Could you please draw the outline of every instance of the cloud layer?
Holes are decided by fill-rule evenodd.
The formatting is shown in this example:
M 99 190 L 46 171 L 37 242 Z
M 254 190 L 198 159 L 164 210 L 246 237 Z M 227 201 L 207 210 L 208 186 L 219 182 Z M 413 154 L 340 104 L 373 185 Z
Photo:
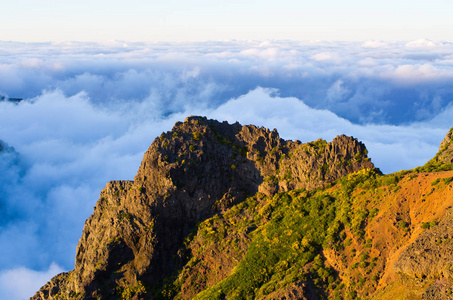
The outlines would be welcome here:
M 421 40 L 405 43 L 387 43 L 376 41 L 368 41 L 363 43 L 293 42 L 230 42 L 179 44 L 130 44 L 114 42 L 108 45 L 102 44 L 72 43 L 55 45 L 51 44 L 36 44 L 0 43 L 0 90 L 13 97 L 31 98 L 40 95 L 42 91 L 60 89 L 66 96 L 73 96 L 84 90 L 92 102 L 107 104 L 116 101 L 142 101 L 151 95 L 159 98 L 167 113 L 180 109 L 185 105 L 204 105 L 215 107 L 231 98 L 235 98 L 259 86 L 279 89 L 282 96 L 296 97 L 312 108 L 327 109 L 355 123 L 380 123 L 403 124 L 410 122 L 428 120 L 442 111 L 452 100 L 453 89 L 449 83 L 453 77 L 453 44 Z
M 73 268 L 75 249 L 86 218 L 90 215 L 101 190 L 110 179 L 133 179 L 144 153 L 154 138 L 188 115 L 205 115 L 211 118 L 278 129 L 282 137 L 306 142 L 320 138 L 330 140 L 343 132 L 365 142 L 373 162 L 385 172 L 412 168 L 423 164 L 437 152 L 438 145 L 453 123 L 453 89 L 449 83 L 453 77 L 453 44 L 428 41 L 389 43 L 374 41 L 354 43 L 251 41 L 183 44 L 129 44 L 114 42 L 107 44 L 70 43 L 66 44 L 24 44 L 0 42 L 0 94 L 27 99 L 19 104 L 0 101 L 0 139 L 14 148 L 0 152 L 0 204 L 2 217 L 0 223 L 0 257 L 0 298 L 19 299 L 29 296 L 55 273 Z M 25 278 L 20 285 L 13 285 L 15 275 Z

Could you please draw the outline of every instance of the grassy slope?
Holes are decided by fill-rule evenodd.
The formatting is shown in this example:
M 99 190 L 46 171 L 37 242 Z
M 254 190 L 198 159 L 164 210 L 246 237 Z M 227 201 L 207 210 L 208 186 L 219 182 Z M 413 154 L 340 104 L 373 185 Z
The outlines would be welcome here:
M 151 293 L 165 299 L 277 299 L 288 295 L 287 291 L 300 298 L 304 292 L 311 291 L 321 298 L 342 299 L 420 299 L 425 287 L 413 286 L 400 280 L 393 267 L 403 250 L 407 247 L 425 230 L 431 226 L 435 226 L 445 213 L 447 208 L 453 205 L 453 165 L 443 158 L 451 143 L 450 139 L 436 156 L 424 166 L 411 170 L 382 176 L 379 171 L 367 169 L 344 177 L 326 188 L 314 191 L 294 190 L 269 198 L 259 193 L 234 207 L 197 225 L 177 255 L 187 262 L 177 273 L 159 286 L 149 287 Z
M 414 299 L 420 296 L 416 288 L 402 286 L 392 267 L 401 251 L 422 232 L 424 223 L 439 220 L 447 207 L 453 205 L 452 171 L 433 172 L 429 173 L 403 172 L 382 176 L 374 170 L 363 170 L 343 178 L 328 188 L 311 192 L 296 190 L 277 194 L 271 199 L 258 194 L 222 213 L 199 224 L 187 241 L 181 252 L 186 254 L 187 263 L 173 278 L 169 278 L 164 286 L 154 288 L 164 298 L 229 299 L 249 299 L 278 297 L 278 293 L 288 287 L 302 282 L 307 287 L 313 287 L 321 298 L 338 299 L 372 298 L 383 299 Z

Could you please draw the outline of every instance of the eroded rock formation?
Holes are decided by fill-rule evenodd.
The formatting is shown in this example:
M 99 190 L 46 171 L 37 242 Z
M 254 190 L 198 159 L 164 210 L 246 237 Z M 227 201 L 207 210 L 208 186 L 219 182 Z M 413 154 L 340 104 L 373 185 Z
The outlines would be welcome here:
M 439 152 L 437 156 L 437 160 L 446 163 L 453 163 L 453 129 L 452 128 L 446 135 L 444 139 L 441 143 L 439 148 Z
M 185 254 L 181 250 L 184 240 L 194 228 L 195 224 L 259 192 L 269 196 L 281 191 L 303 188 L 309 190 L 324 186 L 347 174 L 365 168 L 373 168 L 364 145 L 352 137 L 338 136 L 330 144 L 322 140 L 306 144 L 281 139 L 276 131 L 249 125 L 221 123 L 201 117 L 189 117 L 183 122 L 176 123 L 172 130 L 156 138 L 146 153 L 134 181 L 111 181 L 102 191 L 92 216 L 86 221 L 82 236 L 78 244 L 74 271 L 57 275 L 37 293 L 32 299 L 116 299 L 120 290 L 132 289 L 136 298 L 152 297 L 152 291 L 146 291 L 141 285 L 154 286 L 169 276 L 185 262 Z M 297 292 L 300 287 L 295 287 L 294 291 L 288 290 L 289 294 Z

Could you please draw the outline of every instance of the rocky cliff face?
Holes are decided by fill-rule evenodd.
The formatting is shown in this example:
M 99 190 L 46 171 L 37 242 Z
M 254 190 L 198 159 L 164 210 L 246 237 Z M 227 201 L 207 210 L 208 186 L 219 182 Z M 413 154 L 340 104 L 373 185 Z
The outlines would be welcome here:
M 9 146 L 4 142 L 1 139 L 0 142 L 0 152 L 6 151 L 3 153 L 8 152 L 15 152 L 14 148 Z
M 423 294 L 423 299 L 451 299 L 447 293 L 452 290 L 453 286 L 452 282 L 448 279 L 453 278 L 453 229 L 452 225 L 453 219 L 453 210 L 449 208 L 440 223 L 435 222 L 425 225 L 426 229 L 416 240 L 408 245 L 397 260 L 394 266 L 395 270 L 401 277 L 405 281 L 420 286 L 424 286 L 429 283 Z
M 201 117 L 189 117 L 183 122 L 176 123 L 172 130 L 156 138 L 146 153 L 134 181 L 110 181 L 102 191 L 91 218 L 86 221 L 82 236 L 78 244 L 74 271 L 56 276 L 31 299 L 105 299 L 130 298 L 132 294 L 136 299 L 153 297 L 153 291 L 145 287 L 159 285 L 187 262 L 187 255 L 184 251 L 184 241 L 193 231 L 196 224 L 243 201 L 248 197 L 258 193 L 271 197 L 276 193 L 297 189 L 312 190 L 332 182 L 343 176 L 364 168 L 373 168 L 364 145 L 352 137 L 338 136 L 330 143 L 320 140 L 307 144 L 280 139 L 276 130 L 218 122 Z
M 436 159 L 444 163 L 453 163 L 453 127 L 446 135 L 444 139 L 441 143 L 439 149 L 439 153 L 436 155 Z

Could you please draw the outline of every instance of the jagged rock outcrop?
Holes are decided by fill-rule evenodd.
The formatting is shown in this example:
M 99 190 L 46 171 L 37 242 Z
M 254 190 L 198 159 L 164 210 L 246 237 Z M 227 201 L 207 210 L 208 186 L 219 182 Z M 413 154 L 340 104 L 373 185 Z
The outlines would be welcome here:
M 439 224 L 433 223 L 425 227 L 434 226 L 431 228 L 427 229 L 412 243 L 403 251 L 394 266 L 396 272 L 399 273 L 403 280 L 422 286 L 428 282 L 442 278 L 444 279 L 440 281 L 435 281 L 428 287 L 423 295 L 423 299 L 452 299 L 446 296 L 446 291 L 453 289 L 453 284 L 449 281 L 453 276 L 453 212 L 451 208 L 446 212 Z
M 59 295 L 65 295 L 66 288 L 67 282 L 66 282 L 69 274 L 65 272 L 57 275 L 52 278 L 52 280 L 47 283 L 36 293 L 32 299 L 57 299 Z M 71 296 L 75 294 L 69 292 L 68 295 Z
M 3 96 L 0 96 L 0 101 L 7 101 L 9 102 L 16 103 L 16 104 L 24 100 L 23 98 L 10 98 L 6 96 L 1 95 Z
M 4 183 L 9 182 L 10 185 L 13 182 L 25 172 L 22 165 L 21 166 L 21 161 L 19 153 L 15 149 L 4 142 L 0 139 L 0 180 L 4 181 Z M 6 192 L 0 189 L 0 195 L 4 192 Z M 1 195 L 0 198 L 2 201 Z M 7 218 L 2 219 L 6 220 Z
M 305 282 L 297 282 L 288 286 L 282 290 L 276 291 L 268 295 L 265 299 L 268 300 L 316 300 L 320 299 L 315 288 L 309 283 Z
M 2 140 L 0 140 L 0 152 L 3 152 L 3 154 L 9 153 L 14 155 L 17 156 L 18 154 L 14 148 L 10 146 Z
M 308 190 L 321 187 L 347 174 L 365 168 L 373 168 L 364 145 L 352 137 L 338 136 L 330 144 L 322 140 L 306 144 L 281 139 L 276 131 L 249 125 L 222 123 L 202 117 L 189 117 L 183 122 L 176 123 L 172 130 L 156 138 L 145 154 L 141 165 L 133 181 L 111 181 L 102 191 L 92 216 L 87 220 L 77 250 L 74 270 L 57 276 L 40 290 L 32 299 L 117 299 L 121 294 L 133 292 L 136 298 L 152 297 L 152 291 L 145 291 L 143 285 L 154 286 L 177 270 L 186 260 L 186 254 L 181 249 L 185 238 L 189 235 L 196 223 L 224 210 L 258 192 L 270 196 L 280 191 L 303 188 Z
M 7 149 L 13 150 L 13 148 L 9 147 L 6 143 L 1 140 L 0 141 L 0 152 L 1 152 L 5 150 L 9 150 Z
M 436 169 L 440 166 L 442 166 L 442 170 L 449 170 L 453 169 L 453 128 L 451 128 L 441 143 L 439 147 L 438 153 L 424 166 L 431 170 Z
M 453 163 L 453 127 L 446 135 L 444 139 L 441 143 L 440 145 L 438 154 L 437 154 L 435 159 L 436 159 L 441 162 L 448 163 Z

